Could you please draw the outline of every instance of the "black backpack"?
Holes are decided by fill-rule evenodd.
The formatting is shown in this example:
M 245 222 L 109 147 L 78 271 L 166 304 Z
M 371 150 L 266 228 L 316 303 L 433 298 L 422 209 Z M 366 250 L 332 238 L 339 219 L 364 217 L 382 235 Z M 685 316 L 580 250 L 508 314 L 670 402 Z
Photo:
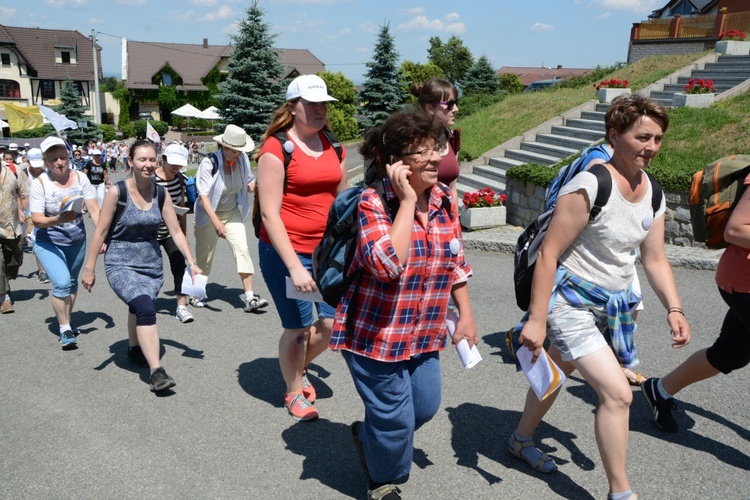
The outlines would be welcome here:
M 554 211 L 554 207 L 543 213 L 522 232 L 517 241 L 514 258 L 514 284 L 517 306 L 524 311 L 528 310 L 530 303 L 532 282 L 538 253 L 547 231 Z M 612 179 L 604 164 L 595 164 L 587 170 L 596 176 L 598 185 L 597 195 L 589 215 L 589 223 L 596 219 L 610 197 L 612 186 Z M 652 186 L 652 208 L 655 215 L 660 206 L 663 194 L 661 186 L 650 174 L 646 172 Z
M 116 205 L 115 213 L 109 227 L 107 235 L 105 239 L 105 243 L 109 244 L 116 225 L 120 219 L 127 205 L 127 197 L 128 199 L 127 187 L 124 180 L 116 182 L 116 185 L 118 189 L 118 201 Z M 152 178 L 152 182 L 154 185 L 154 196 L 157 200 L 158 205 L 161 213 L 165 202 L 166 192 L 164 187 L 156 184 Z
M 293 155 L 294 149 L 294 143 L 290 141 L 286 131 L 282 130 L 276 133 L 272 136 L 281 144 L 284 157 L 284 174 L 283 191 L 285 194 L 287 187 L 287 171 Z M 262 222 L 259 201 L 258 187 L 257 182 L 254 191 L 254 197 L 252 213 L 252 222 L 256 238 L 260 238 L 260 233 Z M 331 145 L 335 151 L 341 163 L 343 154 L 343 148 L 340 142 L 332 131 L 324 128 L 321 132 Z M 218 161 L 213 157 L 214 166 L 213 175 L 218 168 Z

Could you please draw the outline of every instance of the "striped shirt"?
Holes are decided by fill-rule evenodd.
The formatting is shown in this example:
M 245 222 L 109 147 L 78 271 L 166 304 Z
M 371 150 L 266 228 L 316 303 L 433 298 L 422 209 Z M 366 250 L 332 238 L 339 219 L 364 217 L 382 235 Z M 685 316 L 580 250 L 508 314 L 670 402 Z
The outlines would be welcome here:
M 184 195 L 184 189 L 185 179 L 183 173 L 178 173 L 173 179 L 168 181 L 154 174 L 154 179 L 157 185 L 161 185 L 165 188 L 171 199 L 174 205 L 179 205 L 181 200 Z M 166 226 L 163 221 L 158 229 L 157 238 L 159 240 L 164 240 L 171 236 Z

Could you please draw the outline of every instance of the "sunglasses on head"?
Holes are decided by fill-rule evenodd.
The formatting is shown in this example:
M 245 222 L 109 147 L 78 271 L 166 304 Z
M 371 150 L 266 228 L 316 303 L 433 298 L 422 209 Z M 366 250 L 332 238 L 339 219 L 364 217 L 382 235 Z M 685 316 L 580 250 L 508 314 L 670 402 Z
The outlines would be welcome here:
M 458 98 L 447 101 L 442 101 L 437 103 L 437 105 L 446 105 L 449 112 L 451 110 L 460 103 Z

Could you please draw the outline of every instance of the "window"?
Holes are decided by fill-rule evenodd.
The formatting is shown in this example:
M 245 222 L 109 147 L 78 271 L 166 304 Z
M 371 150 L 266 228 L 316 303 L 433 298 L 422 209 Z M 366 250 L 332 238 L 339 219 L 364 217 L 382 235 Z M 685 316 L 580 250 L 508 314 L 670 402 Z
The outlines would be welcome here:
M 0 80 L 0 97 L 5 98 L 21 98 L 20 90 L 20 86 L 18 82 L 11 80 Z
M 8 53 L 3 53 L 1 54 L 0 55 L 0 63 L 5 66 L 9 66 L 11 63 L 10 58 L 10 54 Z
M 691 15 L 694 9 L 692 5 L 687 1 L 684 0 L 676 5 L 670 10 L 670 13 L 673 17 L 675 14 L 686 15 Z
M 61 57 L 62 63 L 66 64 L 70 64 L 71 62 L 71 53 L 68 51 L 62 51 L 61 53 Z
M 173 82 L 171 74 L 165 71 L 162 75 L 162 82 L 164 86 L 172 86 Z
M 52 99 L 56 98 L 55 87 L 55 82 L 51 80 L 43 80 L 41 83 L 41 97 L 45 99 Z

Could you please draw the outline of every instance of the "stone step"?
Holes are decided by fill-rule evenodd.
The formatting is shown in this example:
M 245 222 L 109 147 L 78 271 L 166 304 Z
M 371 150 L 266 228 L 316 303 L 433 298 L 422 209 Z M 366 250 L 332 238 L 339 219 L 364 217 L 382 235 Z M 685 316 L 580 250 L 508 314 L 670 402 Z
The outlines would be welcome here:
M 720 62 L 711 63 L 707 63 L 704 68 L 704 70 L 724 70 L 731 69 L 729 70 L 740 69 L 750 69 L 750 58 L 746 61 Z
M 727 86 L 731 87 L 742 83 L 747 80 L 747 78 L 737 77 L 723 77 L 721 78 L 713 79 L 715 85 L 719 86 L 720 85 Z M 676 84 L 666 84 L 669 85 L 681 85 L 683 86 L 687 84 L 692 77 L 679 77 Z
M 488 164 L 495 167 L 506 169 L 516 166 L 524 165 L 526 162 L 521 161 L 508 158 L 504 157 L 495 157 L 489 159 Z
M 666 84 L 663 91 L 655 91 L 658 92 L 672 92 L 670 93 L 683 92 L 684 90 L 684 85 L 676 84 Z M 720 93 L 730 89 L 734 86 L 728 85 L 721 85 L 714 83 L 714 88 L 716 88 L 716 93 Z
M 551 130 L 552 134 L 575 138 L 591 140 L 593 142 L 604 138 L 604 130 L 594 130 L 579 128 L 571 126 L 552 126 Z
M 605 118 L 605 111 L 584 111 L 580 114 L 582 119 L 592 120 L 604 122 Z
M 467 191 L 475 191 L 483 188 L 488 187 L 499 193 L 505 192 L 505 183 L 497 181 L 493 179 L 475 174 L 461 174 L 457 180 L 457 184 L 460 184 L 468 188 Z
M 552 144 L 558 146 L 580 150 L 590 145 L 593 142 L 587 139 L 582 139 L 552 134 L 538 134 L 536 137 L 536 141 L 541 143 Z
M 597 111 L 606 113 L 606 112 L 610 106 L 610 103 L 597 103 L 595 109 Z
M 505 168 L 488 165 L 480 165 L 473 168 L 473 173 L 482 177 L 485 177 L 503 184 L 507 183 L 506 182 L 506 172 Z
M 734 62 L 739 63 L 746 62 L 750 62 L 750 55 L 741 55 L 743 56 L 735 55 L 719 55 L 718 62 L 722 63 L 725 62 Z
M 657 98 L 651 97 L 651 99 L 655 101 L 659 104 L 664 107 L 668 107 L 672 106 L 672 100 L 670 97 L 669 99 Z
M 535 141 L 524 141 L 521 145 L 522 150 L 563 159 L 577 153 L 579 150 Z
M 746 79 L 750 78 L 750 69 L 734 70 L 736 69 L 728 70 L 707 70 L 693 70 L 691 74 L 692 77 L 698 79 L 716 79 L 724 77 L 742 77 Z
M 605 128 L 605 125 L 603 121 L 590 120 L 584 119 L 578 118 L 580 119 L 570 119 L 566 120 L 566 126 L 571 127 L 582 129 L 585 129 L 604 132 Z
M 558 162 L 560 158 L 548 155 L 536 153 L 519 149 L 510 149 L 505 151 L 505 157 L 529 163 L 543 165 L 551 165 Z

